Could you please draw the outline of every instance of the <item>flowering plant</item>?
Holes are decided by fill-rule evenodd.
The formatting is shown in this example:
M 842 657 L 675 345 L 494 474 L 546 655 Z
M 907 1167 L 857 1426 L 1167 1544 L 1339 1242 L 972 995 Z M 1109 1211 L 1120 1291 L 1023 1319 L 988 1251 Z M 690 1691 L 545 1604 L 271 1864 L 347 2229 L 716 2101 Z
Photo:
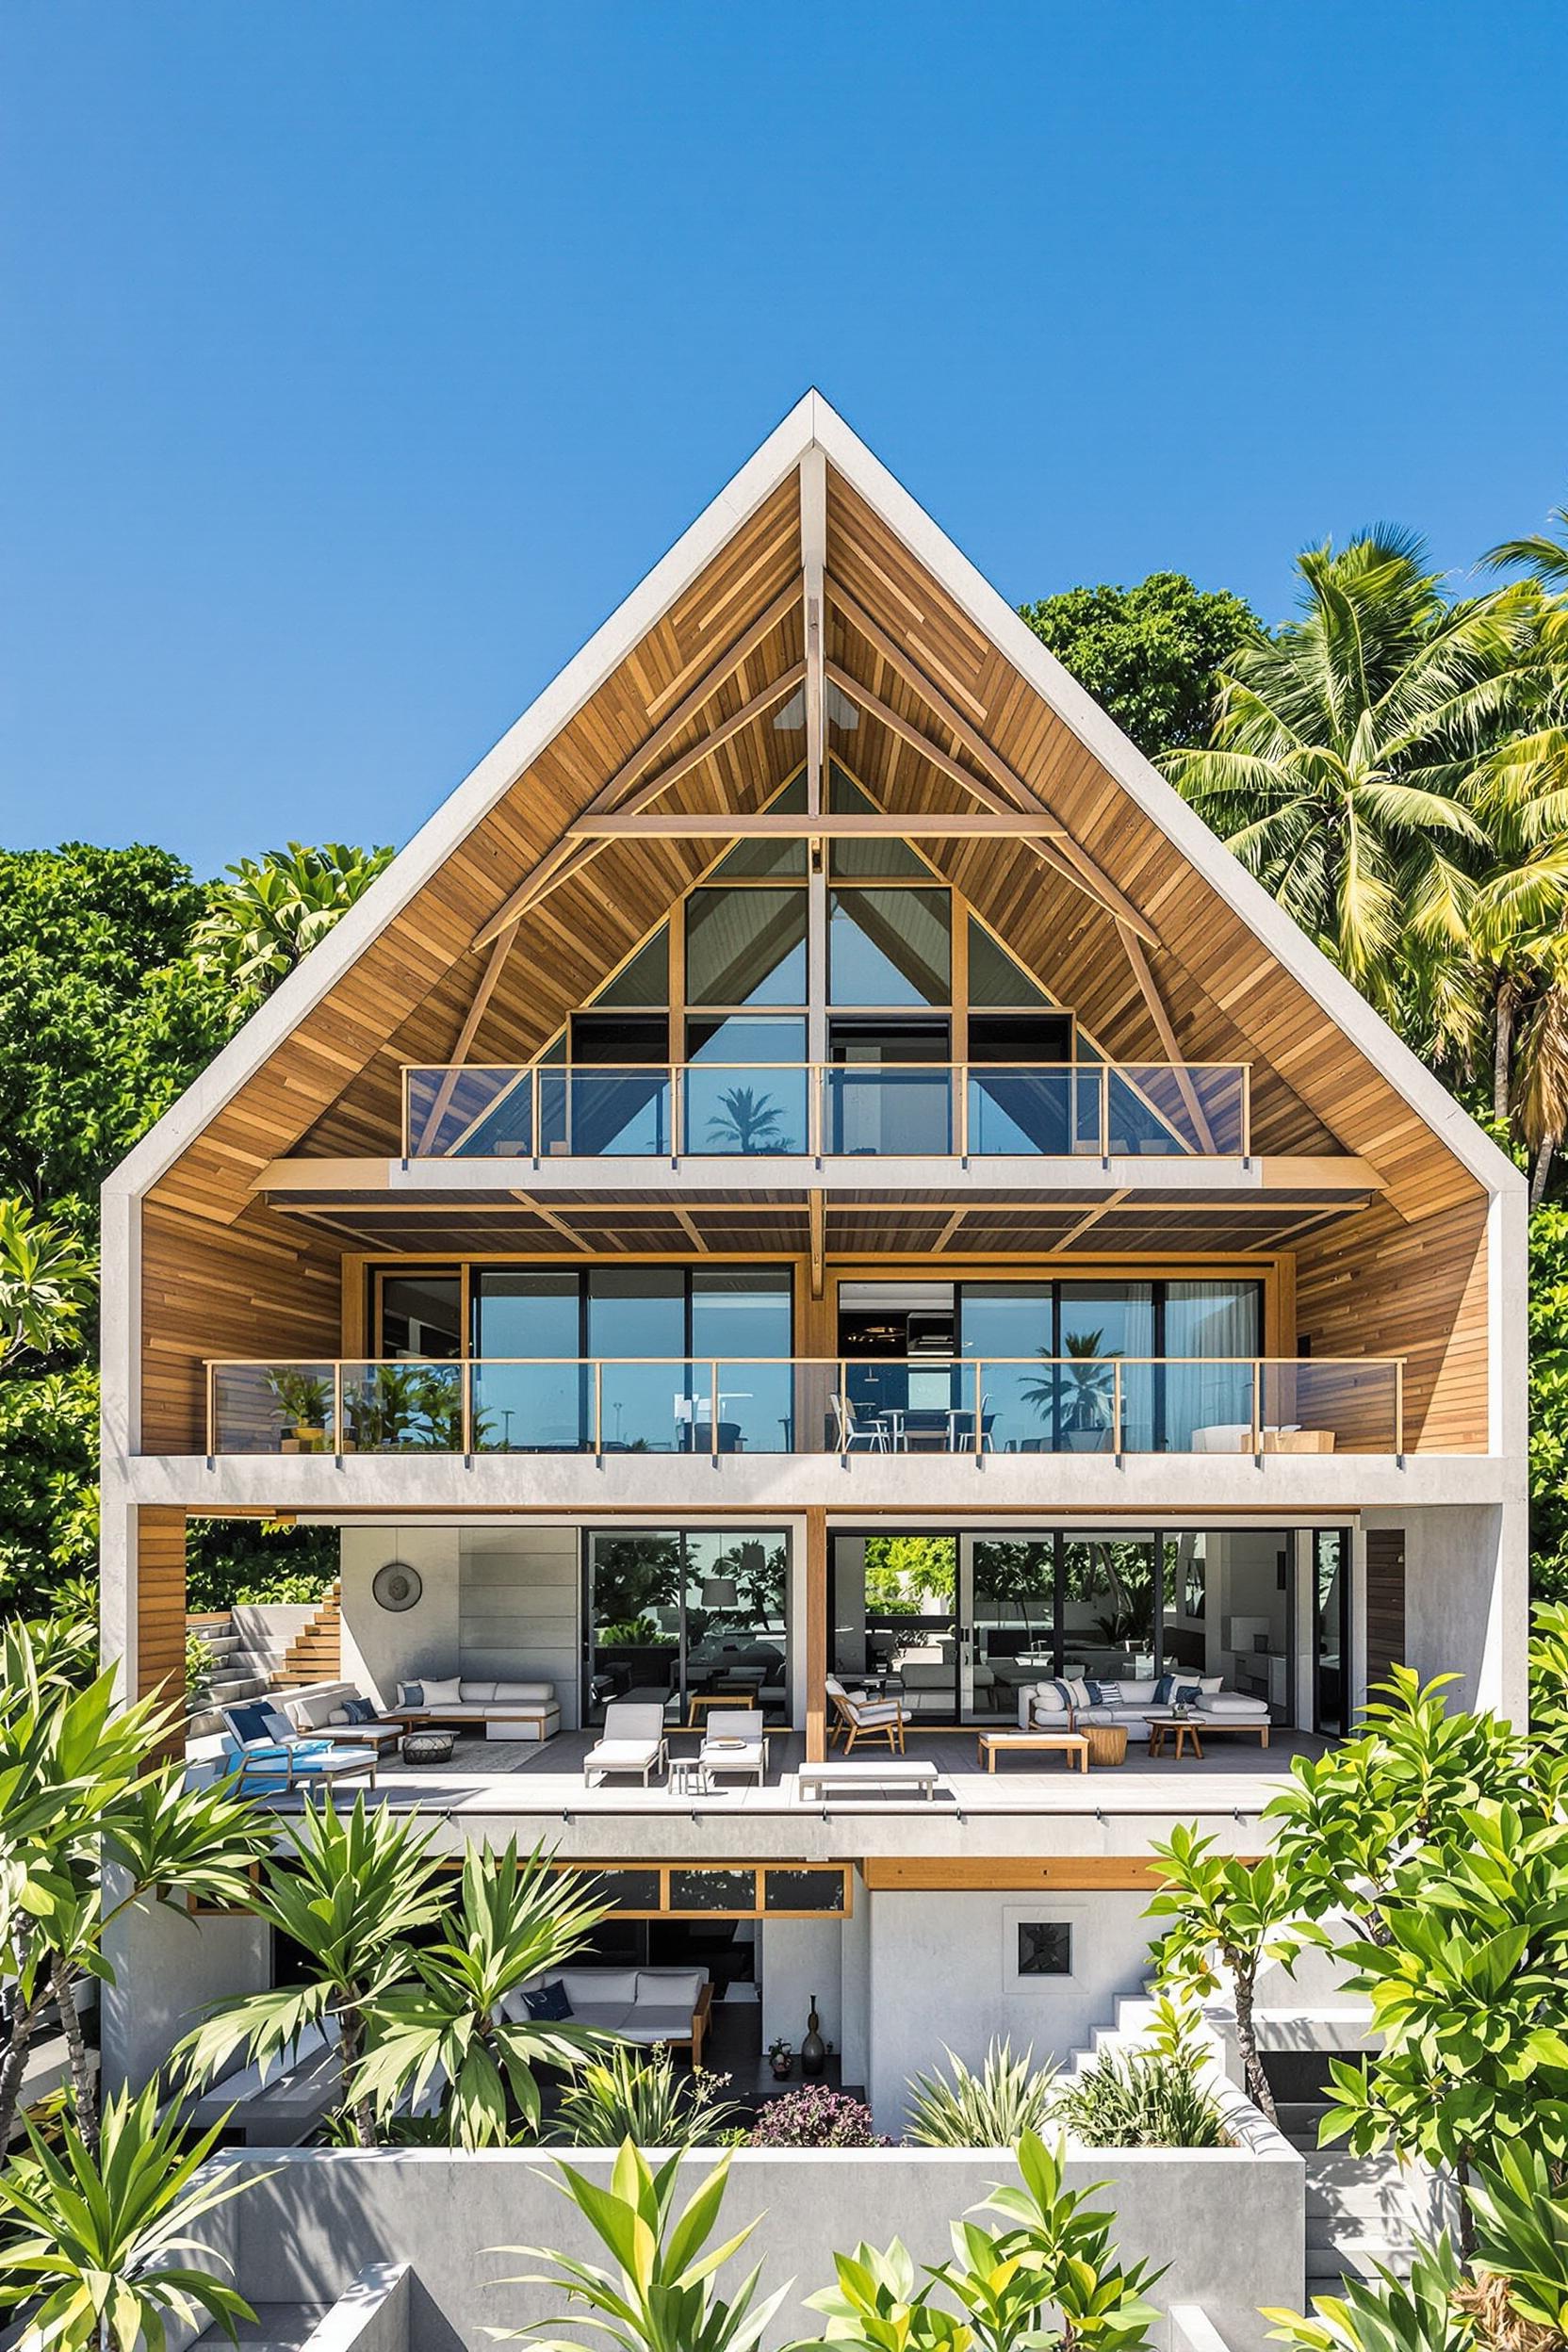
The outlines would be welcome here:
M 821 2084 L 807 2084 L 763 2105 L 750 2141 L 755 2147 L 848 2148 L 888 2147 L 893 2144 L 888 2136 L 876 2134 L 869 2107 L 848 2095 Z

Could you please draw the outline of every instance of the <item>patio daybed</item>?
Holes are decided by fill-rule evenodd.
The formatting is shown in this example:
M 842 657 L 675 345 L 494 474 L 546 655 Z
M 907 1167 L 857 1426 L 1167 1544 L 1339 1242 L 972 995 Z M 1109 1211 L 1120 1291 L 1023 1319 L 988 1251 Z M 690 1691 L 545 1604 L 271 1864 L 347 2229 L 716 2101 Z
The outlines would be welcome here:
M 487 1738 L 544 1741 L 560 1730 L 561 1713 L 554 1682 L 541 1679 L 513 1681 L 457 1677 L 445 1679 L 427 1677 L 399 1682 L 395 1705 L 385 1710 L 384 1719 L 408 1728 L 437 1725 L 482 1730 Z
M 246 1792 L 288 1794 L 304 1786 L 367 1773 L 373 1788 L 379 1756 L 374 1746 L 342 1744 L 333 1740 L 302 1736 L 269 1704 L 250 1704 L 220 1710 L 225 1726 L 219 1761 L 220 1772 Z
M 1197 1723 L 1267 1723 L 1271 1717 L 1266 1701 L 1224 1689 L 1222 1675 L 1204 1675 L 1180 1669 L 1158 1677 L 1112 1681 L 1049 1679 L 1025 1687 L 1019 1693 L 1019 1723 L 1021 1729 L 1077 1730 L 1086 1725 L 1122 1725 L 1132 1740 L 1148 1740 L 1151 1718 L 1169 1715 L 1173 1707 L 1184 1703 L 1192 1708 Z

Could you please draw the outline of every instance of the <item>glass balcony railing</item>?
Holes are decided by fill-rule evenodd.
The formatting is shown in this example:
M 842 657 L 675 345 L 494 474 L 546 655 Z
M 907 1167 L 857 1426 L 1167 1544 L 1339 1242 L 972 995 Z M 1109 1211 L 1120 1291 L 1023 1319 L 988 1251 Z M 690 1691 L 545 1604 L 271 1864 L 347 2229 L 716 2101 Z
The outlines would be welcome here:
M 208 1366 L 208 1450 L 211 1454 L 687 1454 L 718 1457 L 733 1454 L 1254 1454 L 1404 1453 L 1403 1366 L 1398 1359 L 1035 1358 L 751 1358 L 482 1359 L 435 1362 L 214 1363 Z
M 1250 1149 L 1250 1071 L 1245 1064 L 694 1064 L 662 1066 L 409 1066 L 404 1072 L 404 1155 L 410 1158 L 766 1156 L 1246 1156 Z

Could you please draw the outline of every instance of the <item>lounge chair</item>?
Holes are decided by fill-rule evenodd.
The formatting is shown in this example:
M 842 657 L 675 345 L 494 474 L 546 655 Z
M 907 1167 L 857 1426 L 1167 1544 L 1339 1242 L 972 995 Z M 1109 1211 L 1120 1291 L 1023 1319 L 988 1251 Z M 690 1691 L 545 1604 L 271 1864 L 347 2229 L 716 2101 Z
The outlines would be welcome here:
M 602 1738 L 583 1759 L 584 1783 L 591 1788 L 610 1773 L 640 1773 L 645 1788 L 653 1772 L 666 1771 L 668 1762 L 663 1708 L 661 1704 L 619 1701 L 607 1704 Z
M 225 1728 L 220 1764 L 243 1792 L 291 1793 L 299 1787 L 368 1773 L 372 1788 L 375 1784 L 378 1756 L 374 1746 L 344 1746 L 333 1740 L 301 1734 L 279 1711 L 267 1703 L 253 1703 L 220 1710 Z
M 825 1687 L 836 1715 L 830 1744 L 841 1737 L 844 1740 L 843 1754 L 847 1758 L 858 1740 L 886 1740 L 890 1753 L 903 1754 L 905 1743 L 905 1716 L 899 1701 L 890 1698 L 874 1699 L 852 1695 L 836 1677 L 828 1677 Z
M 763 1786 L 767 1768 L 767 1740 L 764 1730 L 764 1717 L 761 1709 L 724 1709 L 716 1722 L 711 1717 L 698 1754 L 699 1766 L 709 1774 L 728 1772 L 755 1774 L 759 1788 Z

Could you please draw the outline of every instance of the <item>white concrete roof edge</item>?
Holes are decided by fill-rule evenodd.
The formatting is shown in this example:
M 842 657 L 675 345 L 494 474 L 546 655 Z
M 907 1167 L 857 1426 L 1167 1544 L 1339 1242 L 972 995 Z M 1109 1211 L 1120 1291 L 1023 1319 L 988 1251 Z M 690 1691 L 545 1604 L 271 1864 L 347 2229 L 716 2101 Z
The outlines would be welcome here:
M 1527 1179 L 1336 967 L 1244 868 L 1178 792 L 1088 694 L 933 519 L 825 400 L 818 400 L 819 435 L 829 458 L 1100 761 L 1245 920 L 1263 944 L 1303 983 L 1426 1121 L 1491 1191 L 1525 1185 Z
M 1198 815 L 1083 689 L 819 392 L 811 388 L 461 783 L 442 802 L 366 894 L 254 1015 L 106 1180 L 104 1196 L 145 1193 L 332 988 L 471 829 L 503 795 L 813 445 L 817 445 L 1153 821 L 1239 912 L 1261 941 L 1300 981 L 1488 1190 L 1524 1189 L 1526 1179 L 1362 996 L 1240 865 Z

